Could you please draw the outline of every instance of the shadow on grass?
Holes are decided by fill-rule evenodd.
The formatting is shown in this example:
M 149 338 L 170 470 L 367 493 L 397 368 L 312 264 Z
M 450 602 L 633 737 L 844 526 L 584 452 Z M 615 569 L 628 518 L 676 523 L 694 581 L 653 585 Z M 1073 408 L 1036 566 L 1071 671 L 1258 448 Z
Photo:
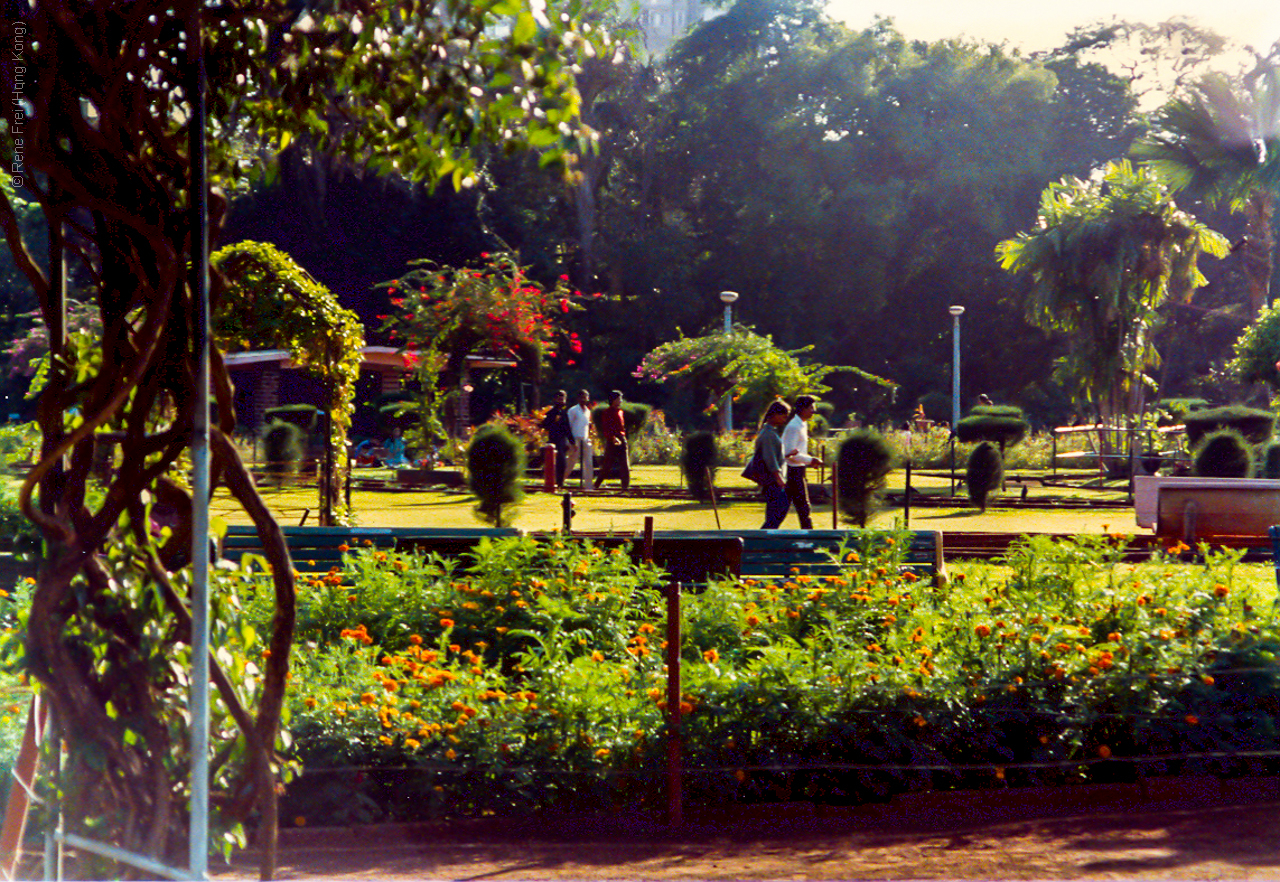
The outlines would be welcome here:
M 986 513 L 977 510 L 969 509 L 935 514 L 921 515 L 913 513 L 912 520 L 951 520 L 959 518 L 971 518 L 984 516 Z

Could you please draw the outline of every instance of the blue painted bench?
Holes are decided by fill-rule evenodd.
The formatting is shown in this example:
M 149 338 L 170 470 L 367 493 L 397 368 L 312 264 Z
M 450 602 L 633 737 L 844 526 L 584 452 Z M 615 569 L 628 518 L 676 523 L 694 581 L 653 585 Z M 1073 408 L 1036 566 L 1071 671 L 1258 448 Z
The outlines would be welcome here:
M 434 552 L 444 557 L 458 557 L 470 550 L 484 538 L 492 539 L 518 535 L 518 530 L 509 528 L 410 528 L 282 526 L 294 569 L 303 574 L 328 573 L 332 567 L 341 565 L 344 548 L 372 547 L 387 550 L 409 549 L 422 553 Z M 233 525 L 228 527 L 220 552 L 223 558 L 237 562 L 246 554 L 263 554 L 263 549 L 255 528 L 248 525 Z

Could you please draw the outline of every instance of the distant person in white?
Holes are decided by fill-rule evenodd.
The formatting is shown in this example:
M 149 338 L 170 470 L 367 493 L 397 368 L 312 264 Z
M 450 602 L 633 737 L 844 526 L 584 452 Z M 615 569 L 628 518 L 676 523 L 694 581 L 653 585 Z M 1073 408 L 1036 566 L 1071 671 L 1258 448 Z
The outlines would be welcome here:
M 580 464 L 583 460 L 583 447 L 589 442 L 588 437 L 591 412 L 591 396 L 587 390 L 581 390 L 578 394 L 576 404 L 568 409 L 567 416 L 573 441 L 566 459 L 566 475 L 572 469 L 575 459 Z
M 782 445 L 786 455 L 786 496 L 794 507 L 802 529 L 809 530 L 813 529 L 807 481 L 807 467 L 816 460 L 808 454 L 809 443 L 807 422 L 815 413 L 815 399 L 810 396 L 797 397 L 794 415 L 785 427 L 782 436 Z

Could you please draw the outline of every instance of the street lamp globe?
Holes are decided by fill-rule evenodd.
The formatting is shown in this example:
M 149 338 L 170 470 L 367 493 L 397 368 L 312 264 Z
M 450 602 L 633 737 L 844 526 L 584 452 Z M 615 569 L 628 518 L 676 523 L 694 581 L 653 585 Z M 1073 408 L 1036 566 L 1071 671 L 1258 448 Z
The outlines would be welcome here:
M 721 301 L 727 305 L 734 303 L 738 299 L 739 295 L 737 292 L 731 291 L 722 291 L 719 295 Z
M 965 307 L 961 305 L 953 305 L 949 307 L 949 314 L 954 317 L 958 317 L 965 312 Z

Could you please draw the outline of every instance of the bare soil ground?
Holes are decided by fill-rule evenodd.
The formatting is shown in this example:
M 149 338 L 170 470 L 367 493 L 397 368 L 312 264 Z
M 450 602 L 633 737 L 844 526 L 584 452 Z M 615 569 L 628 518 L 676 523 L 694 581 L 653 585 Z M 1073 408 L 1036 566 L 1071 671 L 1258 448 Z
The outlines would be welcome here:
M 675 831 L 650 815 L 542 816 L 517 819 L 333 829 L 293 829 L 282 833 L 278 879 L 363 879 L 544 880 L 613 879 L 1247 879 L 1280 878 L 1280 779 L 1259 778 L 1224 781 L 1208 778 L 1177 778 L 1142 784 L 910 795 L 882 805 L 838 809 L 789 804 L 690 812 Z M 251 850 L 213 872 L 217 878 L 256 878 L 256 855 Z

